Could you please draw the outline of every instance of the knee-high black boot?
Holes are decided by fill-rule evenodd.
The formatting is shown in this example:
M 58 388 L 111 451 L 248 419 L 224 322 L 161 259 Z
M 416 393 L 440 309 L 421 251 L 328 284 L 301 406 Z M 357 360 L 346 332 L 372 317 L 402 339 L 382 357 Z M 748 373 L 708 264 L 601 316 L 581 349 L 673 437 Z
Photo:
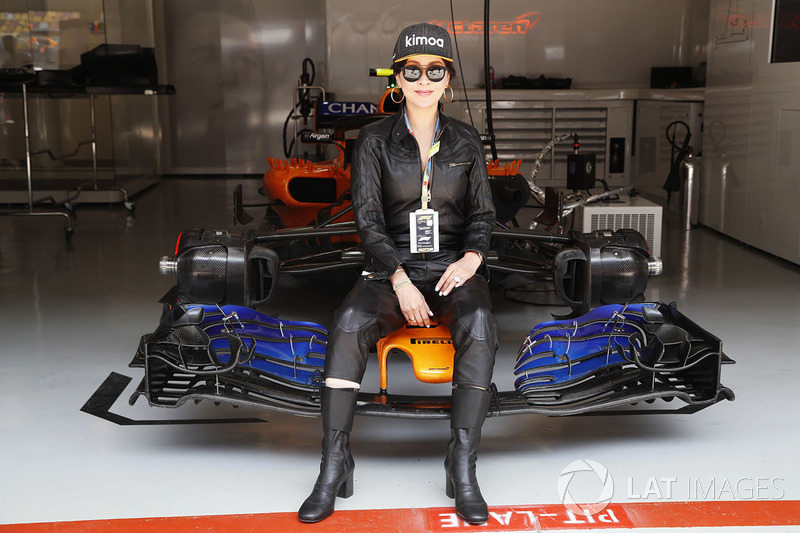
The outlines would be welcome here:
M 303 522 L 318 522 L 333 514 L 336 496 L 347 498 L 353 494 L 353 480 L 354 462 L 350 449 L 349 438 L 356 406 L 357 391 L 352 389 L 337 389 L 323 386 L 321 404 L 323 425 L 322 456 L 320 472 L 311 494 L 304 502 L 298 512 L 298 518 Z
M 490 394 L 488 390 L 479 388 L 461 388 L 455 387 L 452 394 L 451 425 L 451 437 L 445 462 L 446 476 L 446 492 L 448 497 L 454 497 L 457 515 L 471 524 L 479 524 L 488 521 L 488 507 L 481 494 L 476 475 L 477 451 L 480 443 L 482 426 L 487 414 L 490 401 Z

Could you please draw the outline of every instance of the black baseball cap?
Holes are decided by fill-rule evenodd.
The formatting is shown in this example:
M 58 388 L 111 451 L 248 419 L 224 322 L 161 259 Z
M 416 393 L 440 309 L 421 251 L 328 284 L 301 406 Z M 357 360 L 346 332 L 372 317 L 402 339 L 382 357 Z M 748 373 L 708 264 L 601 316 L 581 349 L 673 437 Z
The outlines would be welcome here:
M 420 23 L 406 27 L 401 31 L 394 48 L 392 60 L 395 63 L 416 55 L 430 55 L 439 57 L 444 60 L 452 62 L 453 58 L 450 35 L 445 29 L 440 26 L 427 23 Z

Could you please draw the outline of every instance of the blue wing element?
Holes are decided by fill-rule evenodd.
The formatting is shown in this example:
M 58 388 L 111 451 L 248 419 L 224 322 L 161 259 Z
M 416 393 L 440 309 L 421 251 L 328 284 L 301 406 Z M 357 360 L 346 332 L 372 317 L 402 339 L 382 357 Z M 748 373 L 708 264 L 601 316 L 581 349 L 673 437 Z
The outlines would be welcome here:
M 145 341 L 145 357 L 154 359 L 176 370 L 201 376 L 211 376 L 234 372 L 254 373 L 263 377 L 306 387 L 316 386 L 324 367 L 328 336 L 325 327 L 312 322 L 282 320 L 259 312 L 247 307 L 186 304 L 174 307 L 164 318 L 156 332 Z
M 542 391 L 551 391 L 588 380 L 612 382 L 625 371 L 637 379 L 643 374 L 668 373 L 685 370 L 705 356 L 703 350 L 693 350 L 690 338 L 685 330 L 671 324 L 658 308 L 658 304 L 609 305 L 599 307 L 576 319 L 543 322 L 533 328 L 522 344 L 518 354 L 514 372 L 516 376 L 515 388 L 525 396 Z

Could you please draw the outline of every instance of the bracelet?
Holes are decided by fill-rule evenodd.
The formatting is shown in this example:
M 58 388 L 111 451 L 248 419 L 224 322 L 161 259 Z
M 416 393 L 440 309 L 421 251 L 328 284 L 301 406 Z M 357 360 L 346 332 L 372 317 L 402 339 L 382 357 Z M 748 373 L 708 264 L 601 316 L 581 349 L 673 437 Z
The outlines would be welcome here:
M 466 253 L 471 252 L 476 253 L 479 257 L 480 261 L 480 265 L 482 265 L 485 263 L 485 259 L 484 255 L 480 252 L 476 250 L 467 250 L 467 251 L 463 253 L 466 255 Z
M 393 291 L 397 292 L 397 289 L 406 285 L 411 284 L 411 280 L 407 278 L 406 279 L 401 281 L 396 284 L 393 284 L 392 287 Z

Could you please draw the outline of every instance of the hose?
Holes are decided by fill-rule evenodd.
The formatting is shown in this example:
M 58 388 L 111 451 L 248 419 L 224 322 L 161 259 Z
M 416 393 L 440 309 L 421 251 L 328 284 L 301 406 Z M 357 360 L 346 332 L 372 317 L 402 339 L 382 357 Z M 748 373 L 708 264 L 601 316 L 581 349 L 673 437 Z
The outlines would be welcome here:
M 453 39 L 457 57 L 462 86 L 464 92 L 467 110 L 470 119 L 470 123 L 474 128 L 474 120 L 471 111 L 470 101 L 467 92 L 466 85 L 463 73 L 463 67 L 460 58 L 460 52 L 457 37 L 457 33 L 455 30 L 455 22 L 453 4 L 453 0 L 450 0 L 451 23 L 453 30 Z
M 543 160 L 550 151 L 559 143 L 571 137 L 577 139 L 578 135 L 574 132 L 569 132 L 559 137 L 553 138 L 542 150 L 534 163 L 531 173 L 531 177 L 528 181 L 530 187 L 537 199 L 542 204 L 544 204 L 545 192 L 535 184 L 535 179 Z
M 686 122 L 680 120 L 676 120 L 667 125 L 665 133 L 667 139 L 671 146 L 671 158 L 670 171 L 663 187 L 667 192 L 667 205 L 669 205 L 672 192 L 679 191 L 681 186 L 680 177 L 680 166 L 688 153 L 690 149 L 689 142 L 691 138 L 691 130 Z M 686 130 L 686 134 L 683 141 L 679 146 L 675 141 L 677 135 L 675 126 L 682 125 Z M 672 129 L 672 137 L 670 137 L 670 129 Z
M 286 136 L 289 123 L 297 110 L 300 106 L 303 117 L 307 118 L 310 113 L 310 102 L 308 102 L 308 90 L 303 90 L 300 95 L 300 99 L 290 110 L 285 120 L 283 127 L 283 134 L 282 138 L 283 142 L 284 155 L 287 159 L 291 157 L 291 151 L 295 143 L 297 136 L 304 132 L 311 131 L 305 128 L 297 132 L 297 135 L 292 139 L 291 143 L 287 146 Z M 309 58 L 304 58 L 302 62 L 302 73 L 298 81 L 299 86 L 308 86 L 313 85 L 315 78 L 315 66 L 313 61 Z M 311 71 L 310 76 L 306 68 L 310 65 Z
M 490 63 L 490 54 L 489 37 L 490 23 L 489 10 L 490 0 L 484 0 L 484 63 L 486 106 L 488 133 L 490 137 L 490 145 L 493 160 L 497 160 L 497 152 L 494 134 L 492 113 L 491 96 Z

